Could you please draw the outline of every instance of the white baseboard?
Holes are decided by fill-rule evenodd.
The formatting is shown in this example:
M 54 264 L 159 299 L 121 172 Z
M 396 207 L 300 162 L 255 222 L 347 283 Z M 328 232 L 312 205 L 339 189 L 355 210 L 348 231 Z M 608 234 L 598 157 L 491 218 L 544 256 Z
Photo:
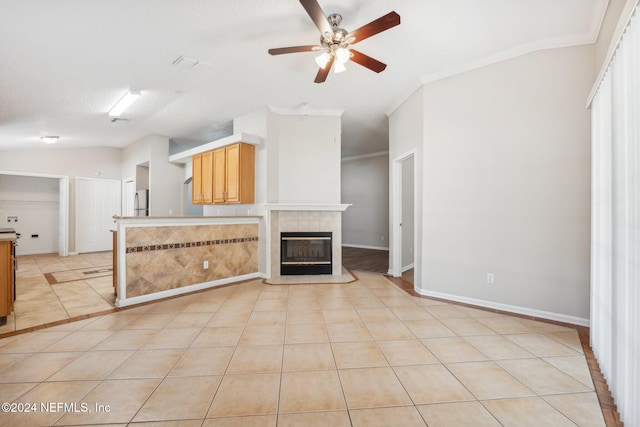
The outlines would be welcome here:
M 409 270 L 414 268 L 414 263 L 412 263 L 408 265 L 403 267 L 402 268 L 401 270 L 403 273 Z
M 534 309 L 525 307 L 517 306 L 472 298 L 437 292 L 422 290 L 418 288 L 413 289 L 419 294 L 425 296 L 454 301 L 503 311 L 556 321 L 570 324 L 589 327 L 590 323 L 589 319 L 576 317 L 563 314 Z
M 381 247 L 364 245 L 350 244 L 343 243 L 342 246 L 344 247 L 359 248 L 364 249 L 383 250 L 388 251 L 390 247 Z

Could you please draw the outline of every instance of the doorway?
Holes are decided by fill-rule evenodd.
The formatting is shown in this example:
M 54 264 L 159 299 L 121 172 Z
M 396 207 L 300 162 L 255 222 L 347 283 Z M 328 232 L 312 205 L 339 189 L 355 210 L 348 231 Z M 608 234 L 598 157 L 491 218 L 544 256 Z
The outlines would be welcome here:
M 121 214 L 121 184 L 120 180 L 84 178 L 77 178 L 76 195 L 76 253 L 82 253 L 95 252 L 112 250 L 112 238 L 111 231 L 113 224 L 113 216 Z
M 416 179 L 415 154 L 413 150 L 396 158 L 392 163 L 393 190 L 392 201 L 392 233 L 390 265 L 389 274 L 395 277 L 401 277 L 404 273 L 413 283 L 416 254 L 416 226 L 415 183 Z

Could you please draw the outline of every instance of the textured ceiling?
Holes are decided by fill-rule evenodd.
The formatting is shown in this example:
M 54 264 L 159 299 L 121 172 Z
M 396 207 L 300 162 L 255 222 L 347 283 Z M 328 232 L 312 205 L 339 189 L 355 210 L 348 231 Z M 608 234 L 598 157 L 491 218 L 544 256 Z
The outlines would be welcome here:
M 317 70 L 313 52 L 276 56 L 266 54 L 271 47 L 317 44 L 320 34 L 297 0 L 0 0 L 0 150 L 43 148 L 39 135 L 60 135 L 60 142 L 51 148 L 102 146 L 123 147 L 150 133 L 205 142 L 215 138 L 218 129 L 237 116 L 268 106 L 286 109 L 301 109 L 305 102 L 309 111 L 319 109 L 343 110 L 343 157 L 387 150 L 387 114 L 423 82 L 460 72 L 486 63 L 540 49 L 595 42 L 607 0 L 344 0 L 318 1 L 324 12 L 343 14 L 342 28 L 353 30 L 394 9 L 401 17 L 401 25 L 363 41 L 357 49 L 389 65 L 380 75 L 351 62 L 343 74 L 330 74 L 325 84 L 312 83 Z M 124 116 L 131 120 L 112 123 L 107 112 L 129 87 L 145 94 Z M 210 64 L 188 69 L 171 65 L 181 55 L 194 57 Z

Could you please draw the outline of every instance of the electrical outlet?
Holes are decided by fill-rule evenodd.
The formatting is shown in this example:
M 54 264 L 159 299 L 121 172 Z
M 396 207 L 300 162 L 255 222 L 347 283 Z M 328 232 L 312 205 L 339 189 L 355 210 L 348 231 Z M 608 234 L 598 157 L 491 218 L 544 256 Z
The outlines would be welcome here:
M 205 270 L 209 268 L 209 264 L 207 260 L 206 259 L 203 263 L 203 267 Z
M 18 222 L 18 217 L 16 216 L 7 216 L 7 222 Z
M 486 279 L 488 284 L 493 284 L 494 282 L 494 274 L 492 273 L 487 273 L 487 279 Z

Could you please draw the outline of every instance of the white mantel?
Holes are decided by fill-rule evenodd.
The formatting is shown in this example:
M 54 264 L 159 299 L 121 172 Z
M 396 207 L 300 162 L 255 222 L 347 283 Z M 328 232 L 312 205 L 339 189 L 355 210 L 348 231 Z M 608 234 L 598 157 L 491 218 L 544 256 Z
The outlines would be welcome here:
M 283 203 L 272 203 L 268 204 L 265 204 L 265 209 L 268 211 L 337 211 L 341 212 L 346 210 L 352 204 L 305 204 Z

